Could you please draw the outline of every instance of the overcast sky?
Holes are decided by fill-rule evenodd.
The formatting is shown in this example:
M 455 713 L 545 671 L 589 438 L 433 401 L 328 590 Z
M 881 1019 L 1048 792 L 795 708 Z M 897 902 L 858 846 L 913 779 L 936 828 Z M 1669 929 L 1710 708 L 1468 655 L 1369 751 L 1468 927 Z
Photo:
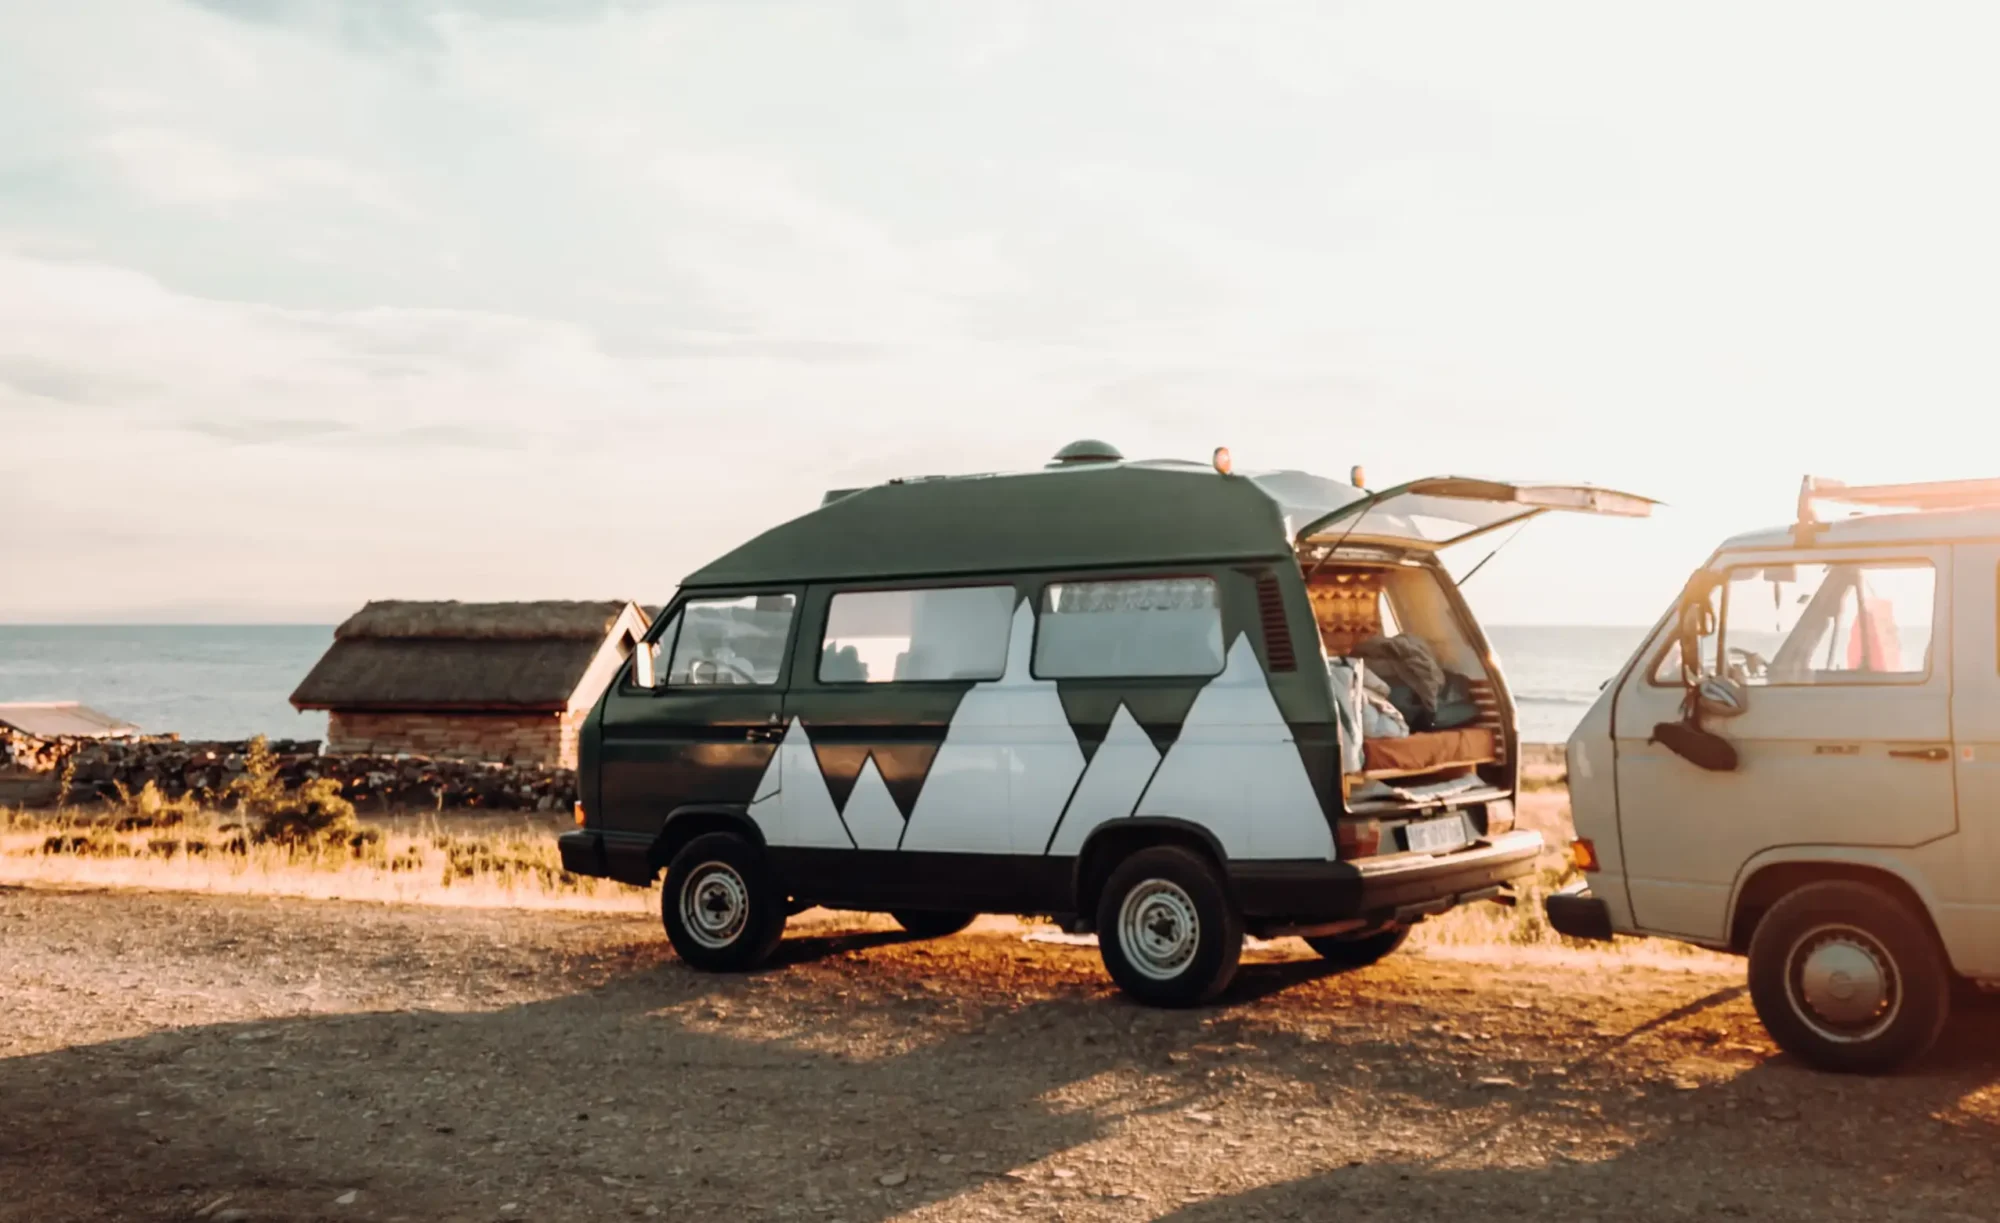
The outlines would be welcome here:
M 1468 591 L 1495 623 L 1647 623 L 1721 535 L 1783 519 L 1805 471 L 1864 481 L 2000 474 L 2000 158 L 1999 17 L 1991 6 L 1784 4 L 958 4 L 601 0 L 66 0 L 0 5 L 0 620 L 336 620 L 368 597 L 667 597 L 682 574 L 753 532 L 814 505 L 823 489 L 897 475 L 1032 466 L 1074 437 L 1103 436 L 1134 456 L 1202 457 L 1221 443 L 1246 467 L 1366 468 L 1375 484 L 1446 471 L 1595 480 L 1670 501 L 1651 522 L 1539 522 Z

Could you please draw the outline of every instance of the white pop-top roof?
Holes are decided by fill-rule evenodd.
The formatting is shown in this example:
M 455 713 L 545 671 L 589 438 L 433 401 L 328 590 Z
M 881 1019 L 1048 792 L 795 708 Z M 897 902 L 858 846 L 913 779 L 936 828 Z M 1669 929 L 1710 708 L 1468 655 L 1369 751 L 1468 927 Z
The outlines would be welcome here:
M 1900 543 L 1949 542 L 2000 537 L 2000 479 L 1970 480 L 1887 485 L 1855 486 L 1807 475 L 1799 493 L 1799 521 L 1789 526 L 1768 528 L 1741 534 L 1724 541 L 1723 550 L 1782 549 L 1807 541 L 1818 547 L 1889 545 Z M 1826 519 L 1816 507 L 1822 503 L 1866 508 L 1847 517 Z M 1888 510 L 1901 512 L 1871 513 L 1864 510 Z

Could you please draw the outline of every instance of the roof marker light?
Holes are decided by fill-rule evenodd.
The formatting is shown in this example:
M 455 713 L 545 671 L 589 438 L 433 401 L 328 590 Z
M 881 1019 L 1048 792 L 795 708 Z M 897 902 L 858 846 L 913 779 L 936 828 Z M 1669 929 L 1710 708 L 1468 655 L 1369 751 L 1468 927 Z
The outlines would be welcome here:
M 1229 450 L 1225 447 L 1217 447 L 1213 453 L 1212 460 L 1215 470 L 1224 475 L 1231 474 L 1233 466 L 1232 460 Z

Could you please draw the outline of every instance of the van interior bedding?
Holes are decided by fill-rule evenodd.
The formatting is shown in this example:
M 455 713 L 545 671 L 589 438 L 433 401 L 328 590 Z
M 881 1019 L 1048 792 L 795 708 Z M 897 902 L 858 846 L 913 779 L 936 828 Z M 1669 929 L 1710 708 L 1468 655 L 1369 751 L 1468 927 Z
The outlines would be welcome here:
M 1321 637 L 1342 735 L 1342 791 L 1351 808 L 1383 809 L 1430 804 L 1489 788 L 1480 769 L 1505 762 L 1505 737 L 1496 694 L 1481 662 L 1453 618 L 1433 576 L 1419 567 L 1379 564 L 1326 565 L 1313 575 L 1308 589 Z

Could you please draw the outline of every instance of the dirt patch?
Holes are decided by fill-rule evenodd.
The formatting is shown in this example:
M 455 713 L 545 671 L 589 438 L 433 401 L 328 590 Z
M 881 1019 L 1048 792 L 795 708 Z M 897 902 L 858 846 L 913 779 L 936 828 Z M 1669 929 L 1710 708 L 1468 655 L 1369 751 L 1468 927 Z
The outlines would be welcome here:
M 912 943 L 880 920 L 822 917 L 786 940 L 779 967 L 747 977 L 703 977 L 675 963 L 651 918 L 139 893 L 0 889 L 0 1219 L 680 1219 L 1454 1220 L 1497 1217 L 1937 1220 L 1993 1217 L 2000 1025 L 1989 1012 L 1960 1018 L 1941 1050 L 1914 1073 L 1890 1080 L 1830 1079 L 1775 1058 L 1728 960 L 1694 959 L 1662 966 L 1554 949 L 1437 948 L 1334 976 L 1291 940 L 1258 947 L 1225 1005 L 1189 1012 L 1143 1011 L 1113 994 L 1091 948 L 1024 940 L 1018 925 L 991 920 L 949 941 Z

